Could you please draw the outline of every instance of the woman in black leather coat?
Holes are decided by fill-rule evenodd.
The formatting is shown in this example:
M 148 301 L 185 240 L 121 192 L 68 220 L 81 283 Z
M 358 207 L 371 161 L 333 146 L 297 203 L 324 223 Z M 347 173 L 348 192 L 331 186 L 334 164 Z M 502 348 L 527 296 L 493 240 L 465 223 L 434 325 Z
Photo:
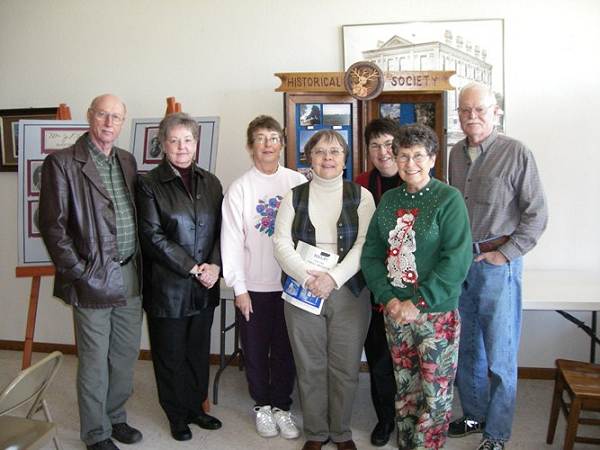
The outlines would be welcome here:
M 203 411 L 202 404 L 208 393 L 210 334 L 215 306 L 219 303 L 220 234 L 222 187 L 217 177 L 195 165 L 199 130 L 197 123 L 188 114 L 176 113 L 165 117 L 160 123 L 158 136 L 165 156 L 159 166 L 139 178 L 137 195 L 140 237 L 144 261 L 144 308 L 147 314 L 153 361 L 160 403 L 168 418 L 173 438 L 177 440 L 191 440 L 191 431 L 188 424 L 193 423 L 205 429 L 221 428 L 221 422 Z

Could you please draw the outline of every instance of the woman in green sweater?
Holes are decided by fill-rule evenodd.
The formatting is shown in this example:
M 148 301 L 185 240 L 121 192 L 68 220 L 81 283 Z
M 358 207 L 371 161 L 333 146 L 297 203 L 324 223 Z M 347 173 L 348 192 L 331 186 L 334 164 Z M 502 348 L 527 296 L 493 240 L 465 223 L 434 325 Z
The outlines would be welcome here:
M 443 447 L 451 414 L 453 380 L 456 372 L 460 329 L 460 321 L 457 308 L 461 285 L 467 274 L 472 258 L 472 243 L 466 207 L 459 191 L 431 177 L 430 172 L 434 166 L 438 142 L 435 132 L 424 125 L 410 125 L 402 127 L 398 138 L 394 140 L 393 151 L 404 184 L 384 194 L 369 227 L 361 259 L 362 271 L 376 302 L 386 306 L 386 331 L 393 361 L 397 387 L 396 406 L 398 430 L 398 445 L 400 449 L 438 449 Z

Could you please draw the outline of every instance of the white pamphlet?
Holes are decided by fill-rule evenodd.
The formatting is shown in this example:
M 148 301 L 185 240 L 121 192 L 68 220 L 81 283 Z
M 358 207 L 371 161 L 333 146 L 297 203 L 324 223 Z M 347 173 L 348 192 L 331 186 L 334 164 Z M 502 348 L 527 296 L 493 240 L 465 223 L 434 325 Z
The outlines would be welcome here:
M 319 315 L 321 311 L 324 299 L 313 295 L 292 277 L 287 276 L 283 287 L 282 299 L 308 312 Z M 298 240 L 296 250 L 311 269 L 326 271 L 335 267 L 339 258 L 337 254 L 327 252 L 319 248 Z

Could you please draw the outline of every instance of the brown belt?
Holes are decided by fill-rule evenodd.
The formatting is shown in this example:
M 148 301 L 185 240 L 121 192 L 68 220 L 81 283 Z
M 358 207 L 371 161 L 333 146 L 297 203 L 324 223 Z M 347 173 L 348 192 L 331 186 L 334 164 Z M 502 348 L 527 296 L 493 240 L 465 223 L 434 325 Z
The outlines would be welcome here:
M 480 253 L 484 253 L 494 251 L 496 250 L 505 243 L 509 241 L 509 236 L 502 236 L 497 238 L 477 243 L 473 243 L 473 252 L 477 254 Z

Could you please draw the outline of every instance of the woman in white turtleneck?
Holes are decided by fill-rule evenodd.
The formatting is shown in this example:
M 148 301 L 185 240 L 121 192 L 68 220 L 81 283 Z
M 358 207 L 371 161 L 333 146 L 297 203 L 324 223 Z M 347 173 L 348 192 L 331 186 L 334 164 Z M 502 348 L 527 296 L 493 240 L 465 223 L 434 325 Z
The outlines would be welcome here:
M 370 301 L 360 269 L 360 257 L 370 219 L 375 209 L 372 193 L 356 184 L 343 180 L 343 170 L 349 150 L 344 138 L 336 131 L 322 130 L 313 135 L 305 145 L 304 152 L 312 167 L 312 180 L 295 188 L 284 197 L 277 216 L 274 239 L 275 256 L 285 273 L 304 285 L 315 295 L 325 299 L 319 316 L 287 303 L 284 307 L 286 322 L 296 365 L 306 441 L 302 450 L 319 450 L 330 438 L 339 449 L 348 450 L 356 449 L 350 426 L 352 407 L 357 386 L 361 354 L 370 318 Z M 339 255 L 338 265 L 326 272 L 309 270 L 295 248 L 299 240 Z

